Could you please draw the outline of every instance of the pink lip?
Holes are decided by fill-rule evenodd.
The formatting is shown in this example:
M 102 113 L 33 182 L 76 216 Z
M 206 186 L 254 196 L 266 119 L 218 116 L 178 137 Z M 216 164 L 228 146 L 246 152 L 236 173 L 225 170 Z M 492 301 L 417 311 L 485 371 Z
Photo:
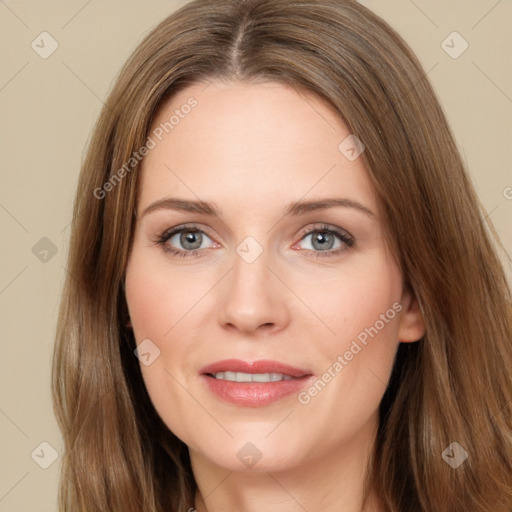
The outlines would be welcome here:
M 229 359 L 216 362 L 205 367 L 200 370 L 200 374 L 211 374 L 225 371 L 249 373 L 278 373 L 288 375 L 292 377 L 301 377 L 307 375 L 311 375 L 311 371 L 297 368 L 276 361 L 266 360 L 260 360 L 251 362 L 247 362 L 237 359 Z
M 250 407 L 257 407 L 267 405 L 294 393 L 298 393 L 312 379 L 312 373 L 308 370 L 299 369 L 276 361 L 262 360 L 250 362 L 234 359 L 220 361 L 209 365 L 200 370 L 201 377 L 207 385 L 210 391 L 222 399 L 235 404 Z M 241 383 L 216 379 L 210 375 L 225 371 L 249 373 L 278 373 L 290 376 L 294 379 L 262 383 L 251 382 L 247 383 Z

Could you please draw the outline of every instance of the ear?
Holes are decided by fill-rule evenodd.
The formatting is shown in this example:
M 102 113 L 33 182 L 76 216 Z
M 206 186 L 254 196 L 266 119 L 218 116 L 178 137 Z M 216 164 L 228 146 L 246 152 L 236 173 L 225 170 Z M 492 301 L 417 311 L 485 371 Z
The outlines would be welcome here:
M 402 309 L 400 316 L 398 330 L 398 342 L 414 342 L 419 340 L 424 336 L 426 328 L 424 318 L 420 307 L 419 302 L 412 291 L 406 290 L 403 295 L 401 303 Z

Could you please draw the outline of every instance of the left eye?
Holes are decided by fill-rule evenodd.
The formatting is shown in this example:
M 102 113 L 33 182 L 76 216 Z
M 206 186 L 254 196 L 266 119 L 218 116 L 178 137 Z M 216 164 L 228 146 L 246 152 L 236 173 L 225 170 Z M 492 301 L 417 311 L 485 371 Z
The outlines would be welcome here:
M 301 241 L 310 238 L 309 247 L 305 247 L 304 250 L 311 253 L 315 256 L 333 256 L 341 253 L 353 247 L 354 243 L 354 238 L 347 232 L 338 228 L 334 228 L 323 225 L 319 225 L 308 231 L 302 235 Z
M 309 247 L 304 248 L 310 250 L 325 251 L 329 250 L 338 249 L 342 244 L 342 242 L 339 235 L 331 231 L 325 230 L 318 230 L 309 233 L 301 239 L 304 240 L 310 239 Z

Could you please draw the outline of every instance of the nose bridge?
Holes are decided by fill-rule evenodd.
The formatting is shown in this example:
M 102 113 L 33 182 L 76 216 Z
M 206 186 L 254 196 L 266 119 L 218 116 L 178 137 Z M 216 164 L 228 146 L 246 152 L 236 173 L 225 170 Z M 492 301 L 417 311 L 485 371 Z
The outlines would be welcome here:
M 264 249 L 253 237 L 247 237 L 237 247 L 233 259 L 233 265 L 232 270 L 227 277 L 227 282 L 223 291 L 222 302 L 219 309 L 219 322 L 224 325 L 232 325 L 246 332 L 256 329 L 263 325 L 271 325 L 275 327 L 283 327 L 287 319 L 287 310 L 285 290 L 279 288 L 280 284 L 268 267 L 271 266 L 271 256 L 268 250 Z
M 236 254 L 233 261 L 233 270 L 232 275 L 233 285 L 240 294 L 245 292 L 252 293 L 264 293 L 271 285 L 269 278 L 271 273 L 268 268 L 270 264 L 270 255 L 268 250 L 263 250 L 256 252 L 257 249 L 246 242 L 237 246 Z
M 270 299 L 272 295 L 270 292 L 273 284 L 269 281 L 271 273 L 268 268 L 271 258 L 268 250 L 259 249 L 250 241 L 244 241 L 237 247 L 233 262 L 233 270 L 231 278 L 231 294 L 236 297 L 244 303 L 246 308 L 252 304 L 252 308 L 256 306 L 256 302 L 265 298 Z M 261 301 L 260 308 L 263 303 Z

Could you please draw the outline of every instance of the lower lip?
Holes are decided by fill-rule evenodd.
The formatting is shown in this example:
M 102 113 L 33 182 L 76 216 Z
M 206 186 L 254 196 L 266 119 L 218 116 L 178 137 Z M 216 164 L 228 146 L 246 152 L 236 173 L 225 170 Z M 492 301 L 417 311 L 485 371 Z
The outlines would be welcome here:
M 289 380 L 276 381 L 265 383 L 242 383 L 212 378 L 208 375 L 201 375 L 212 392 L 222 399 L 228 402 L 248 407 L 257 407 L 264 406 L 277 401 L 298 392 L 305 387 L 312 377 L 311 375 L 306 376 Z

